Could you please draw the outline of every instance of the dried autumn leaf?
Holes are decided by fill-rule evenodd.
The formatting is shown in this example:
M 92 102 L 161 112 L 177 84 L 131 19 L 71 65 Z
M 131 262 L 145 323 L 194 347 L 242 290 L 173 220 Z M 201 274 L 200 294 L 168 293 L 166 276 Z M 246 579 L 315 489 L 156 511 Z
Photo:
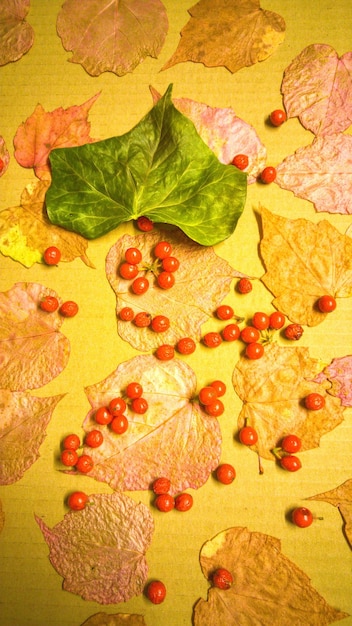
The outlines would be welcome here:
M 0 138 L 0 177 L 4 175 L 8 168 L 9 163 L 10 159 L 9 153 L 6 147 L 6 145 L 3 137 L 1 135 Z
M 235 366 L 232 380 L 234 389 L 244 404 L 238 418 L 238 429 L 242 427 L 246 420 L 258 432 L 258 443 L 251 447 L 263 458 L 274 460 L 271 450 L 278 446 L 282 438 L 289 433 L 295 433 L 302 441 L 302 451 L 319 447 L 320 437 L 336 428 L 343 420 L 343 409 L 339 399 L 328 394 L 325 384 L 313 381 L 321 368 L 320 360 L 310 358 L 308 348 L 290 347 L 279 346 L 276 342 L 267 345 L 263 356 L 258 362 L 242 357 Z M 306 409 L 303 400 L 312 391 L 321 394 L 325 400 L 325 406 L 318 411 L 310 411 Z
M 190 240 L 178 230 L 163 231 L 159 230 L 137 236 L 124 235 L 111 247 L 106 259 L 106 273 L 108 280 L 116 295 L 117 301 L 118 332 L 121 338 L 129 342 L 131 346 L 141 351 L 152 350 L 164 343 L 175 345 L 180 338 L 189 336 L 199 341 L 201 325 L 214 315 L 214 311 L 229 291 L 231 282 L 234 277 L 242 277 L 242 274 L 232 269 L 228 262 L 216 255 L 212 247 L 204 247 Z M 141 268 L 155 267 L 154 272 L 141 270 L 140 276 L 146 275 L 150 283 L 148 291 L 142 295 L 134 295 L 131 290 L 131 281 L 119 277 L 119 266 L 124 260 L 124 252 L 130 247 L 137 247 L 142 253 Z M 160 271 L 160 265 L 156 261 L 153 250 L 157 242 L 166 239 L 172 246 L 172 254 L 180 261 L 180 266 L 175 275 L 175 285 L 167 290 L 158 287 L 155 277 Z M 165 332 L 157 333 L 148 328 L 139 328 L 132 322 L 120 321 L 118 313 L 125 306 L 131 307 L 135 313 L 145 311 L 153 317 L 161 313 L 170 319 L 170 328 Z M 208 270 L 211 266 L 211 281 L 208 280 Z
M 256 624 L 263 626 L 301 624 L 308 626 L 323 626 L 349 616 L 330 606 L 312 585 L 307 575 L 281 552 L 281 543 L 277 538 L 257 532 L 250 532 L 247 528 L 235 527 L 221 532 L 203 545 L 200 554 L 200 562 L 203 573 L 207 580 L 211 579 L 212 572 L 220 566 L 232 572 L 234 582 L 230 589 L 224 590 L 213 587 L 209 589 L 207 601 L 199 599 L 194 609 L 194 626 L 232 626 L 237 623 L 243 626 L 252 626 Z
M 62 399 L 63 395 L 45 398 L 32 397 L 29 393 L 11 392 L 5 389 L 0 389 L 0 485 L 8 485 L 18 481 L 39 457 L 39 449 L 45 438 L 47 425 L 58 402 Z
M 79 256 L 88 267 L 94 267 L 86 255 L 88 244 L 87 240 L 79 235 L 54 225 L 48 220 L 45 209 L 45 194 L 49 184 L 49 181 L 37 181 L 27 185 L 22 193 L 19 206 L 6 209 L 0 212 L 0 252 L 5 256 L 9 256 L 14 260 L 19 262 L 26 267 L 30 267 L 35 263 L 43 263 L 43 254 L 47 247 L 54 245 L 61 250 L 61 262 L 70 262 Z
M 352 548 L 352 479 L 349 479 L 339 486 L 332 490 L 307 498 L 307 500 L 319 500 L 327 502 L 338 508 L 344 521 L 344 533 L 351 548 Z
M 210 147 L 221 163 L 230 164 L 235 155 L 244 154 L 248 157 L 249 163 L 245 171 L 248 177 L 247 181 L 249 185 L 256 181 L 259 174 L 265 167 L 267 154 L 266 148 L 261 142 L 254 128 L 237 116 L 232 108 L 225 108 L 211 107 L 205 104 L 186 98 L 174 98 L 173 102 L 176 108 L 193 122 L 197 131 L 204 142 Z M 153 98 L 154 104 L 162 97 L 154 88 L 150 88 Z
M 106 71 L 110 71 L 121 77 L 132 71 L 148 56 L 157 58 L 163 46 L 168 29 L 168 20 L 165 7 L 160 0 L 124 0 L 124 2 L 103 0 L 87 0 L 83 3 L 79 0 L 65 0 L 57 19 L 57 31 L 65 50 L 74 52 L 70 62 L 80 63 L 90 76 L 97 76 Z
M 328 391 L 332 395 L 340 398 L 342 406 L 352 406 L 352 387 L 351 383 L 352 379 L 352 355 L 342 357 L 333 359 L 332 361 L 317 378 L 318 382 L 322 382 L 325 380 L 332 384 Z
M 332 46 L 325 44 L 313 44 L 305 48 L 292 62 L 285 71 L 281 89 L 284 97 L 284 103 L 288 117 L 298 117 L 305 128 L 317 135 L 324 135 L 337 133 L 345 131 L 352 124 L 352 52 L 348 52 L 340 58 Z
M 323 211 L 334 214 L 352 214 L 352 208 L 351 194 L 352 190 L 352 136 L 340 133 L 327 135 L 316 138 L 311 145 L 300 148 L 293 154 L 284 159 L 277 167 L 276 183 L 282 188 L 293 192 L 295 196 L 313 202 L 316 211 Z
M 60 298 L 56 292 L 38 283 L 16 283 L 10 290 L 0 293 L 0 340 L 1 344 L 0 363 L 0 388 L 15 391 L 24 391 L 28 389 L 35 389 L 45 385 L 61 373 L 67 364 L 70 352 L 70 341 L 59 331 L 63 320 L 57 311 L 49 314 L 39 308 L 40 301 L 44 295 L 53 295 L 61 302 Z
M 285 314 L 292 322 L 310 326 L 314 326 L 322 322 L 327 315 L 317 308 L 317 302 L 321 295 L 329 294 L 337 298 L 352 296 L 352 238 L 340 233 L 335 227 L 325 220 L 315 224 L 303 219 L 288 219 L 271 213 L 266 208 L 261 208 L 263 235 L 260 245 L 260 250 L 266 270 L 261 280 L 275 297 L 273 301 L 274 306 Z
M 94 468 L 88 475 L 96 479 L 107 483 L 115 490 L 147 490 L 156 478 L 165 475 L 171 480 L 171 493 L 177 493 L 189 487 L 196 489 L 204 484 L 212 471 L 218 464 L 221 450 L 221 434 L 219 425 L 217 420 L 206 415 L 193 400 L 196 392 L 196 378 L 192 369 L 184 362 L 177 359 L 167 362 L 158 361 L 154 356 L 136 356 L 121 365 L 105 380 L 84 389 L 92 408 L 85 420 L 83 426 L 86 433 L 94 427 L 102 430 L 104 437 L 103 444 L 98 448 L 88 450 L 94 461 Z M 143 389 L 143 397 L 148 401 L 148 410 L 143 416 L 135 414 L 129 405 L 125 413 L 129 421 L 128 430 L 121 436 L 96 424 L 94 417 L 97 408 L 108 405 L 111 400 L 124 394 L 127 384 L 136 380 L 141 384 Z
M 192 17 L 181 32 L 181 39 L 175 52 L 162 69 L 167 69 L 178 63 L 190 61 L 201 63 L 208 67 L 225 66 L 232 74 L 243 68 L 264 60 L 270 56 L 284 40 L 286 27 L 284 19 L 279 15 L 271 11 L 261 9 L 259 0 L 219 0 L 215 3 L 211 0 L 202 0 L 187 10 Z
M 83 104 L 65 109 L 61 107 L 47 113 L 39 103 L 29 118 L 19 126 L 14 139 L 15 157 L 20 165 L 27 168 L 33 167 L 37 177 L 41 179 L 50 180 L 50 167 L 48 158 L 52 149 L 78 146 L 96 141 L 90 137 L 90 124 L 88 120 L 88 113 L 100 94 L 98 93 Z
M 84 510 L 67 513 L 62 520 L 51 529 L 37 515 L 35 518 L 50 549 L 49 557 L 53 566 L 63 579 L 63 589 L 80 596 L 84 599 L 102 604 L 113 604 L 126 601 L 133 597 L 142 593 L 147 578 L 148 570 L 145 554 L 151 542 L 154 528 L 153 518 L 145 504 L 136 502 L 121 492 L 111 494 L 95 494 L 90 496 L 90 504 Z
M 94 615 L 88 618 L 81 626 L 146 626 L 146 623 L 142 615 L 134 614 L 107 614 L 102 612 Z
M 25 20 L 30 7 L 30 0 L 6 0 L 6 2 L 1 2 L 0 9 L 0 67 L 8 63 L 16 61 L 29 51 L 33 44 L 34 40 L 34 32 L 32 27 Z

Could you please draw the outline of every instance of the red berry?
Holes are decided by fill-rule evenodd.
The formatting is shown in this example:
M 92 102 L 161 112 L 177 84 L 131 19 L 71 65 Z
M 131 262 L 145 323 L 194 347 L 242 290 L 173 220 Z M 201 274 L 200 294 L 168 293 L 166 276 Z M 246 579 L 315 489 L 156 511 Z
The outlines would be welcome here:
M 152 319 L 151 323 L 151 327 L 154 332 L 164 332 L 168 330 L 170 326 L 170 323 L 169 318 L 163 315 L 157 315 Z
M 294 524 L 299 527 L 304 528 L 308 527 L 312 524 L 313 520 L 313 516 L 310 510 L 305 507 L 299 507 L 294 509 L 291 515 L 291 518 Z
M 149 282 L 147 278 L 143 276 L 141 276 L 134 279 L 131 285 L 131 289 L 134 294 L 137 295 L 141 295 L 147 292 L 147 291 L 149 287 Z
M 160 581 L 153 581 L 148 585 L 146 594 L 149 600 L 154 604 L 161 604 L 164 600 L 166 596 L 166 588 L 164 584 Z
M 234 317 L 234 312 L 233 308 L 229 305 L 220 305 L 216 310 L 215 312 L 217 317 L 221 320 L 228 320 Z
M 219 380 L 216 380 L 210 383 L 210 385 L 216 390 L 217 396 L 218 397 L 222 397 L 226 392 L 226 386 L 224 382 Z
M 256 444 L 258 440 L 258 436 L 257 432 L 253 427 L 249 426 L 244 426 L 239 432 L 239 438 L 241 443 L 248 446 Z
M 124 307 L 120 310 L 119 315 L 120 319 L 124 321 L 132 321 L 134 318 L 134 312 L 132 308 L 130 307 Z
M 109 403 L 108 407 L 109 411 L 113 417 L 123 414 L 126 409 L 127 406 L 125 400 L 121 397 L 117 397 L 113 398 Z
M 154 503 L 155 505 L 158 509 L 159 510 L 163 512 L 168 512 L 175 508 L 175 502 L 174 497 L 167 493 L 163 493 L 158 495 L 157 496 Z
M 150 314 L 146 312 L 143 311 L 136 314 L 133 321 L 136 326 L 140 328 L 145 328 L 150 326 L 151 324 L 152 318 Z
M 125 262 L 120 265 L 119 269 L 119 273 L 122 278 L 126 280 L 130 280 L 135 279 L 139 272 L 137 265 Z
M 75 449 L 64 449 L 61 454 L 61 461 L 65 466 L 72 467 L 76 465 L 78 459 L 78 455 Z
M 78 312 L 79 308 L 76 302 L 72 301 L 65 301 L 60 307 L 59 311 L 62 316 L 70 318 L 75 316 Z
M 53 312 L 57 310 L 59 306 L 59 303 L 56 297 L 48 295 L 44 296 L 42 300 L 40 301 L 39 305 L 42 310 L 46 312 Z
M 303 333 L 303 329 L 301 325 L 297 324 L 290 324 L 285 328 L 284 333 L 285 337 L 290 340 L 299 340 L 301 337 Z
M 280 463 L 281 467 L 291 472 L 293 472 L 297 471 L 302 467 L 300 459 L 294 455 L 286 455 L 288 456 L 284 456 L 280 459 Z
M 85 437 L 85 444 L 90 447 L 95 448 L 99 447 L 103 442 L 104 438 L 103 435 L 100 430 L 95 429 L 87 433 Z
M 260 312 L 256 312 L 253 316 L 252 321 L 252 325 L 259 330 L 264 330 L 268 329 L 270 322 L 270 318 L 266 313 Z
M 284 437 L 281 442 L 281 447 L 285 452 L 289 453 L 293 453 L 298 452 L 301 448 L 301 439 L 297 436 L 293 434 L 289 434 Z
M 180 264 L 179 260 L 175 257 L 171 256 L 167 256 L 169 257 L 165 257 L 162 261 L 162 268 L 167 272 L 174 272 L 178 270 L 180 265 Z
M 337 305 L 336 301 L 334 297 L 329 295 L 325 295 L 321 297 L 320 297 L 318 301 L 318 307 L 321 312 L 327 313 L 331 312 L 335 310 Z
M 264 348 L 263 344 L 255 342 L 251 342 L 246 345 L 245 354 L 249 359 L 254 360 L 260 359 L 263 356 L 264 352 Z
M 205 412 L 210 416 L 213 417 L 217 417 L 223 414 L 225 409 L 224 410 L 224 405 L 221 400 L 217 398 L 217 399 L 213 401 L 204 407 Z
M 247 278 L 242 278 L 238 281 L 237 286 L 238 293 L 245 294 L 251 292 L 253 287 L 251 281 Z
M 94 463 L 92 457 L 86 454 L 82 454 L 78 459 L 76 465 L 76 469 L 80 472 L 84 473 L 88 473 L 93 469 L 94 465 Z
M 110 412 L 107 407 L 100 407 L 96 410 L 95 415 L 95 420 L 98 424 L 105 425 L 106 425 L 112 422 L 113 416 Z
M 249 163 L 248 156 L 244 154 L 238 154 L 232 159 L 231 164 L 237 167 L 238 169 L 243 170 L 247 168 Z
M 260 177 L 261 181 L 265 184 L 268 184 L 274 181 L 276 177 L 276 170 L 273 166 L 268 166 L 261 172 Z
M 203 338 L 203 342 L 207 347 L 212 348 L 218 347 L 222 342 L 222 338 L 219 332 L 209 332 L 205 334 Z
M 276 330 L 280 329 L 284 326 L 285 322 L 285 315 L 278 311 L 274 311 L 270 316 L 269 321 L 269 327 Z
M 182 493 L 178 495 L 177 495 L 175 499 L 175 506 L 176 510 L 184 512 L 190 510 L 190 509 L 193 505 L 193 498 L 191 494 L 187 493 Z
M 133 381 L 133 382 L 129 383 L 127 386 L 125 391 L 128 398 L 133 399 L 139 398 L 142 396 L 143 392 L 143 388 L 141 384 Z
M 190 337 L 186 337 L 181 339 L 177 342 L 176 348 L 178 352 L 184 355 L 188 355 L 193 353 L 194 352 L 196 348 L 196 344 L 194 340 Z
M 309 410 L 318 410 L 322 409 L 325 405 L 325 398 L 321 394 L 313 392 L 307 395 L 304 400 L 305 407 Z
M 2 161 L 4 160 L 0 158 L 0 172 L 2 172 L 3 168 L 4 170 L 5 165 L 4 161 Z
M 77 450 L 80 446 L 81 444 L 79 436 L 75 434 L 68 434 L 64 439 L 62 443 L 63 450 L 64 449 L 73 450 Z
M 148 403 L 146 399 L 139 397 L 140 398 L 135 398 L 132 400 L 131 407 L 134 412 L 140 414 L 144 414 L 148 409 Z
M 160 360 L 165 361 L 172 360 L 174 357 L 175 351 L 173 346 L 166 344 L 162 344 L 156 349 L 155 356 Z
M 125 258 L 127 262 L 127 263 L 135 265 L 141 262 L 142 258 L 142 254 L 140 250 L 138 248 L 132 247 L 128 248 L 125 252 Z
M 229 342 L 237 340 L 240 336 L 241 332 L 239 327 L 237 324 L 233 323 L 234 324 L 229 324 L 222 329 L 221 334 L 223 340 Z
M 170 256 L 172 250 L 172 246 L 169 242 L 165 241 L 159 241 L 154 248 L 154 253 L 157 258 L 162 259 L 163 259 Z
M 144 232 L 148 232 L 152 231 L 154 227 L 153 223 L 148 217 L 144 216 L 140 216 L 137 220 L 137 225 L 138 229 Z
M 120 415 L 115 416 L 111 422 L 110 427 L 113 432 L 117 434 L 122 434 L 127 431 L 128 427 L 128 421 L 127 417 L 123 414 L 118 414 Z
M 175 278 L 173 273 L 172 272 L 162 271 L 157 277 L 157 283 L 159 287 L 166 290 L 171 288 L 174 286 L 175 282 Z
M 217 469 L 216 470 L 216 477 L 218 481 L 224 484 L 231 484 L 234 480 L 236 476 L 236 472 L 234 467 L 230 464 L 225 463 L 220 465 L 219 465 Z
M 164 477 L 160 477 L 156 479 L 155 479 L 152 485 L 152 489 L 155 494 L 158 495 L 164 494 L 168 494 L 169 491 L 171 487 L 171 483 L 169 479 Z
M 61 258 L 61 254 L 60 250 L 56 247 L 54 246 L 50 246 L 44 251 L 43 258 L 46 264 L 49 265 L 57 265 L 59 262 Z
M 260 338 L 260 333 L 258 329 L 253 326 L 245 326 L 247 327 L 243 328 L 240 334 L 240 338 L 246 343 L 249 343 L 258 342 Z
M 207 405 L 214 401 L 218 397 L 215 388 L 211 386 L 207 386 L 203 388 L 199 391 L 199 395 L 198 395 L 200 403 L 203 405 Z
M 223 568 L 219 568 L 212 574 L 212 581 L 214 586 L 220 589 L 225 590 L 229 589 L 233 583 L 233 577 L 231 573 L 227 570 Z
M 67 500 L 67 504 L 71 510 L 76 511 L 83 510 L 88 502 L 89 499 L 87 495 L 83 492 L 78 491 L 76 492 L 71 493 Z
M 287 117 L 285 111 L 278 109 L 275 110 L 270 113 L 270 121 L 273 126 L 277 127 L 281 125 L 286 121 Z

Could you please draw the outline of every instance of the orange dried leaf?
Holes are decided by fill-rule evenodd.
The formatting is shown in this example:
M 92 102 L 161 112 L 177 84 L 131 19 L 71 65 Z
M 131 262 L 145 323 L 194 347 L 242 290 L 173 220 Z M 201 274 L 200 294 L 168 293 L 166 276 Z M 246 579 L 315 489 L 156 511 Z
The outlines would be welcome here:
M 120 613 L 116 614 L 110 614 L 99 612 L 85 620 L 81 626 L 146 626 L 146 623 L 142 615 L 134 614 L 124 614 Z
M 307 498 L 307 500 L 319 500 L 327 502 L 338 508 L 344 521 L 344 531 L 347 541 L 352 549 L 352 479 L 349 479 L 339 486 L 332 490 Z
M 30 0 L 7 0 L 0 3 L 0 66 L 16 61 L 29 51 L 32 46 L 34 41 L 34 32 L 32 26 L 25 21 L 25 19 L 30 7 Z
M 215 3 L 211 0 L 201 0 L 188 10 L 191 18 L 181 32 L 181 39 L 177 48 L 173 55 L 162 68 L 164 70 L 178 63 L 190 61 L 201 63 L 208 67 L 214 67 L 223 66 L 233 73 L 244 67 L 252 65 L 269 57 L 283 41 L 285 36 L 285 21 L 281 16 L 271 11 L 260 9 L 260 0 L 219 0 Z
M 277 538 L 258 532 L 250 532 L 247 528 L 235 527 L 221 532 L 203 545 L 200 555 L 201 568 L 206 579 L 210 580 L 215 569 L 222 567 L 228 570 L 232 574 L 234 581 L 230 589 L 224 590 L 213 587 L 209 589 L 207 601 L 199 599 L 194 609 L 194 626 L 230 626 L 237 624 L 248 626 L 255 624 L 262 626 L 301 624 L 307 626 L 324 626 L 349 616 L 328 604 L 312 585 L 307 575 L 281 552 L 281 543 Z
M 292 322 L 310 326 L 314 326 L 322 322 L 328 314 L 320 312 L 316 304 L 320 296 L 327 294 L 336 297 L 350 297 L 352 293 L 352 238 L 340 233 L 335 227 L 325 220 L 315 224 L 303 219 L 288 219 L 274 214 L 261 207 L 263 235 L 260 245 L 260 251 L 267 271 L 261 280 L 275 296 L 273 303 L 276 308 L 284 313 Z

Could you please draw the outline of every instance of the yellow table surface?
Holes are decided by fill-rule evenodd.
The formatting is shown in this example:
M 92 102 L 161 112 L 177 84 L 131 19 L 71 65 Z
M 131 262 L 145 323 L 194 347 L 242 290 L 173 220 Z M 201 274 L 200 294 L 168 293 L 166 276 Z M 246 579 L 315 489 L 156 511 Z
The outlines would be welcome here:
M 89 243 L 88 254 L 96 269 L 89 268 L 78 259 L 53 269 L 36 263 L 30 270 L 6 257 L 0 256 L 0 291 L 6 291 L 19 281 L 39 282 L 56 290 L 64 298 L 78 301 L 80 314 L 64 324 L 64 333 L 72 343 L 69 364 L 59 376 L 32 395 L 66 394 L 53 413 L 38 459 L 18 482 L 0 489 L 5 525 L 0 537 L 0 625 L 5 626 L 80 626 L 89 616 L 100 611 L 144 614 L 147 626 L 190 626 L 193 606 L 198 597 L 206 598 L 208 586 L 199 566 L 199 552 L 203 542 L 230 526 L 242 526 L 280 538 L 283 553 L 304 571 L 327 602 L 351 615 L 339 623 L 352 626 L 352 553 L 342 531 L 342 519 L 337 508 L 323 502 L 311 503 L 310 509 L 323 518 L 304 531 L 296 528 L 284 518 L 290 507 L 305 504 L 304 498 L 332 489 L 352 477 L 352 411 L 347 408 L 344 423 L 322 438 L 319 448 L 303 453 L 303 469 L 293 476 L 265 460 L 263 476 L 258 474 L 257 456 L 234 440 L 241 402 L 231 387 L 231 374 L 240 352 L 230 344 L 210 352 L 201 347 L 186 360 L 196 373 L 200 385 L 220 375 L 230 389 L 225 399 L 225 414 L 220 418 L 223 437 L 222 461 L 235 464 L 238 478 L 226 488 L 210 477 L 203 487 L 194 493 L 194 507 L 186 514 L 162 514 L 151 508 L 151 494 L 145 491 L 128 494 L 149 506 L 155 521 L 155 535 L 147 554 L 150 576 L 162 579 L 168 588 L 167 598 L 161 606 L 154 606 L 142 595 L 122 604 L 104 607 L 62 590 L 62 579 L 49 563 L 47 546 L 33 517 L 36 513 L 52 528 L 67 511 L 63 500 L 74 487 L 93 493 L 111 493 L 109 486 L 80 476 L 73 478 L 62 473 L 57 458 L 62 437 L 70 431 L 81 433 L 81 425 L 89 407 L 83 388 L 104 379 L 122 362 L 138 354 L 118 337 L 116 330 L 115 297 L 106 279 L 104 264 L 107 251 L 124 232 L 134 232 L 131 224 Z M 32 170 L 20 167 L 13 157 L 12 142 L 18 126 L 41 104 L 46 111 L 78 105 L 100 92 L 100 96 L 90 111 L 91 136 L 102 139 L 129 131 L 151 108 L 150 84 L 163 93 L 171 82 L 174 86 L 173 96 L 186 97 L 218 107 L 232 107 L 238 116 L 253 125 L 268 151 L 268 163 L 275 164 L 313 139 L 295 118 L 277 130 L 264 123 L 271 110 L 282 107 L 280 88 L 284 69 L 308 44 L 321 43 L 332 45 L 340 56 L 352 48 L 352 6 L 349 0 L 263 0 L 262 7 L 283 15 L 287 28 L 284 42 L 269 59 L 233 74 L 221 67 L 212 69 L 193 63 L 183 63 L 161 73 L 160 69 L 175 50 L 192 3 L 185 0 L 164 0 L 169 19 L 169 32 L 158 60 L 148 58 L 124 78 L 107 72 L 93 79 L 79 64 L 72 64 L 56 33 L 56 19 L 62 0 L 32 0 L 27 20 L 35 30 L 34 47 L 20 60 L 0 68 L 0 131 L 12 155 L 9 171 L 0 179 L 1 209 L 16 205 L 26 184 L 36 179 Z M 215 249 L 219 255 L 229 260 L 236 270 L 260 277 L 264 272 L 257 250 L 260 235 L 253 209 L 260 204 L 285 217 L 303 217 L 314 223 L 326 218 L 343 234 L 351 223 L 351 215 L 317 214 L 313 205 L 274 185 L 250 184 L 245 209 L 234 234 Z M 327 363 L 352 352 L 352 299 L 342 299 L 331 320 L 306 330 L 299 344 L 309 347 L 311 355 Z M 259 283 L 245 299 L 236 294 L 232 286 L 226 301 L 234 305 L 236 312 L 249 318 L 255 310 L 272 311 L 270 292 Z M 211 319 L 202 331 L 212 328 Z

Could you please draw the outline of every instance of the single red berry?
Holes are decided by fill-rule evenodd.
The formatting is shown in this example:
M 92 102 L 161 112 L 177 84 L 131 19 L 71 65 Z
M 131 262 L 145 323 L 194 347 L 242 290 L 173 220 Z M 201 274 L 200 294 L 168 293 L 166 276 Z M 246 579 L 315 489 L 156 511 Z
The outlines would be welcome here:
M 148 403 L 146 399 L 144 398 L 138 397 L 140 398 L 135 398 L 132 400 L 131 407 L 134 412 L 140 414 L 144 414 L 148 409 Z
M 171 483 L 169 479 L 165 477 L 159 477 L 153 481 L 152 488 L 153 492 L 157 495 L 165 494 L 169 494 L 168 493 L 171 487 Z
M 134 247 L 129 247 L 125 252 L 125 258 L 127 262 L 127 263 L 131 264 L 136 265 L 141 262 L 142 258 L 142 254 L 140 250 L 139 249 Z
M 252 318 L 252 325 L 259 330 L 264 330 L 268 329 L 270 322 L 270 318 L 266 313 L 260 312 L 255 312 L 255 313 Z
M 252 291 L 253 285 L 252 287 L 252 282 L 247 278 L 242 278 L 238 281 L 237 286 L 237 291 L 242 294 L 246 294 Z
M 223 381 L 219 380 L 216 380 L 210 383 L 210 385 L 216 390 L 217 396 L 217 397 L 221 397 L 225 395 L 226 391 L 226 385 Z
M 223 329 L 222 328 L 221 335 L 223 340 L 226 341 L 231 342 L 237 340 L 240 336 L 241 332 L 239 326 L 234 323 L 226 325 Z
M 163 493 L 158 495 L 157 496 L 154 503 L 156 507 L 159 510 L 163 512 L 168 512 L 175 508 L 175 501 L 173 496 L 167 493 Z
M 264 348 L 263 344 L 255 342 L 252 342 L 247 344 L 245 350 L 245 354 L 249 359 L 254 360 L 260 359 L 264 354 Z
M 249 163 L 249 160 L 247 155 L 243 154 L 238 154 L 232 159 L 231 164 L 237 167 L 238 169 L 243 170 L 247 168 Z
M 227 570 L 223 568 L 217 568 L 212 575 L 212 582 L 214 586 L 220 589 L 225 590 L 229 589 L 233 583 L 233 577 L 231 573 Z
M 71 467 L 75 466 L 79 457 L 75 449 L 64 449 L 61 454 L 61 462 L 66 466 Z
M 273 166 L 269 166 L 265 168 L 264 169 L 260 175 L 260 180 L 265 184 L 269 184 L 275 180 L 276 178 L 276 170 Z
M 327 313 L 331 312 L 335 310 L 337 305 L 336 301 L 334 297 L 330 295 L 325 295 L 321 297 L 320 297 L 318 301 L 318 307 L 321 312 Z
M 54 246 L 50 246 L 44 251 L 43 258 L 46 264 L 49 265 L 57 265 L 59 262 L 61 258 L 61 254 L 60 250 L 56 247 Z
M 100 430 L 95 429 L 87 433 L 84 440 L 86 445 L 93 448 L 96 448 L 102 445 L 104 439 L 103 435 Z
M 300 438 L 297 436 L 293 434 L 289 434 L 284 437 L 281 442 L 281 447 L 285 452 L 290 453 L 294 453 L 298 452 L 301 448 L 302 443 Z
M 131 399 L 135 399 L 141 397 L 143 393 L 143 388 L 141 384 L 137 382 L 133 381 L 128 384 L 125 391 L 127 397 Z
M 4 161 L 2 161 L 4 160 L 0 158 L 0 172 L 2 172 L 3 168 L 4 170 L 5 165 Z
M 310 510 L 305 507 L 299 507 L 292 510 L 291 518 L 294 524 L 299 527 L 304 528 L 308 527 L 312 524 L 313 520 L 313 516 Z
M 285 328 L 284 333 L 285 337 L 290 340 L 299 340 L 301 337 L 303 333 L 303 329 L 301 325 L 297 324 L 290 324 Z
M 215 310 L 216 315 L 220 320 L 224 320 L 225 321 L 233 318 L 234 316 L 234 312 L 233 308 L 229 305 L 221 305 Z
M 170 273 L 177 271 L 179 268 L 180 264 L 179 260 L 176 257 L 170 256 L 166 257 L 162 260 L 162 266 L 163 270 L 167 272 L 172 272 Z
M 173 359 L 174 357 L 175 351 L 173 346 L 168 344 L 163 344 L 159 346 L 158 347 L 155 352 L 155 355 L 159 360 L 164 361 L 168 361 Z
M 163 315 L 157 315 L 152 319 L 151 323 L 151 327 L 153 331 L 158 333 L 160 332 L 164 332 L 168 330 L 170 326 L 170 323 L 169 318 Z
M 185 512 L 191 509 L 193 505 L 193 498 L 191 494 L 187 493 L 182 493 L 178 495 L 177 495 L 175 499 L 175 509 L 182 512 Z
M 152 316 L 148 313 L 143 311 L 136 314 L 133 321 L 136 326 L 140 328 L 145 328 L 150 326 L 152 321 Z
M 146 594 L 149 600 L 154 604 L 161 604 L 164 600 L 166 596 L 166 588 L 164 584 L 160 581 L 152 581 L 147 588 Z
M 240 338 L 246 343 L 249 343 L 258 342 L 260 338 L 260 333 L 258 329 L 253 326 L 245 326 L 247 327 L 243 328 L 240 334 Z
M 111 430 L 116 434 L 122 434 L 127 431 L 129 423 L 127 417 L 123 414 L 119 414 L 112 419 L 110 426 Z
M 273 126 L 277 127 L 281 125 L 286 121 L 287 117 L 285 111 L 278 109 L 275 110 L 270 113 L 270 121 Z
M 100 407 L 96 410 L 95 415 L 95 420 L 98 424 L 105 425 L 109 424 L 112 420 L 113 416 L 107 407 Z
M 325 405 L 325 398 L 321 394 L 313 392 L 309 394 L 304 398 L 304 402 L 305 406 L 308 410 L 318 410 L 322 409 Z
M 141 216 L 137 218 L 137 225 L 138 229 L 144 232 L 148 232 L 152 231 L 154 227 L 153 223 L 148 217 L 144 216 Z
M 119 314 L 119 318 L 124 321 L 132 321 L 134 318 L 134 312 L 132 308 L 130 307 L 124 307 L 120 310 Z
M 94 465 L 94 463 L 92 457 L 86 454 L 84 454 L 79 457 L 78 458 L 76 465 L 76 469 L 80 472 L 84 473 L 88 473 L 93 469 Z
M 216 477 L 218 481 L 224 484 L 231 484 L 234 480 L 236 476 L 236 472 L 234 467 L 230 464 L 226 463 L 219 465 L 216 470 Z
M 274 311 L 270 316 L 269 320 L 269 327 L 273 329 L 278 330 L 282 328 L 284 326 L 285 322 L 285 315 L 278 311 Z
M 169 242 L 165 241 L 159 241 L 154 248 L 154 254 L 157 258 L 162 259 L 163 259 L 170 256 L 172 251 L 172 246 Z
M 68 434 L 64 439 L 62 443 L 63 450 L 64 449 L 73 450 L 77 450 L 80 446 L 81 444 L 79 436 L 75 434 Z
M 128 262 L 124 262 L 120 265 L 119 270 L 119 274 L 122 278 L 126 280 L 130 280 L 135 279 L 139 272 L 139 270 L 136 264 L 126 263 Z
M 248 446 L 256 444 L 258 440 L 258 436 L 257 432 L 253 427 L 249 426 L 245 426 L 240 429 L 239 434 L 239 438 L 241 443 Z
M 172 272 L 162 271 L 157 277 L 157 283 L 159 287 L 166 290 L 171 288 L 174 286 L 175 282 L 175 278 L 173 273 Z
M 124 398 L 117 396 L 110 401 L 108 407 L 109 411 L 113 417 L 123 414 L 126 409 L 127 406 L 125 401 Z
M 40 301 L 39 305 L 42 310 L 46 312 L 53 312 L 57 310 L 59 306 L 59 303 L 56 297 L 48 295 L 44 296 L 42 300 Z
M 291 472 L 293 472 L 297 471 L 302 467 L 300 459 L 294 455 L 286 455 L 288 456 L 284 456 L 280 459 L 280 463 L 281 467 Z
M 203 342 L 207 347 L 212 348 L 218 347 L 222 342 L 222 338 L 219 332 L 209 332 L 205 334 L 203 338 Z
M 198 396 L 199 400 L 201 404 L 205 406 L 209 404 L 215 400 L 218 396 L 215 388 L 211 386 L 207 386 L 200 389 Z
M 137 295 L 141 295 L 147 292 L 147 291 L 149 287 L 149 283 L 148 279 L 144 276 L 141 276 L 134 279 L 131 285 L 131 289 L 134 294 Z
M 88 497 L 85 493 L 80 491 L 76 491 L 76 492 L 71 493 L 67 500 L 67 504 L 70 509 L 74 511 L 76 511 L 83 510 L 88 502 L 89 498 Z
M 224 405 L 221 400 L 217 398 L 217 399 L 213 401 L 204 407 L 205 412 L 210 416 L 213 417 L 217 417 L 223 414 L 225 409 L 224 410 Z
M 196 344 L 195 342 L 192 338 L 188 337 L 184 337 L 186 338 L 182 338 L 177 342 L 176 347 L 177 351 L 181 354 L 186 355 L 192 354 L 195 350 L 196 348 Z
M 62 316 L 70 318 L 75 316 L 78 312 L 79 308 L 76 302 L 72 301 L 66 301 L 60 306 L 59 311 Z

